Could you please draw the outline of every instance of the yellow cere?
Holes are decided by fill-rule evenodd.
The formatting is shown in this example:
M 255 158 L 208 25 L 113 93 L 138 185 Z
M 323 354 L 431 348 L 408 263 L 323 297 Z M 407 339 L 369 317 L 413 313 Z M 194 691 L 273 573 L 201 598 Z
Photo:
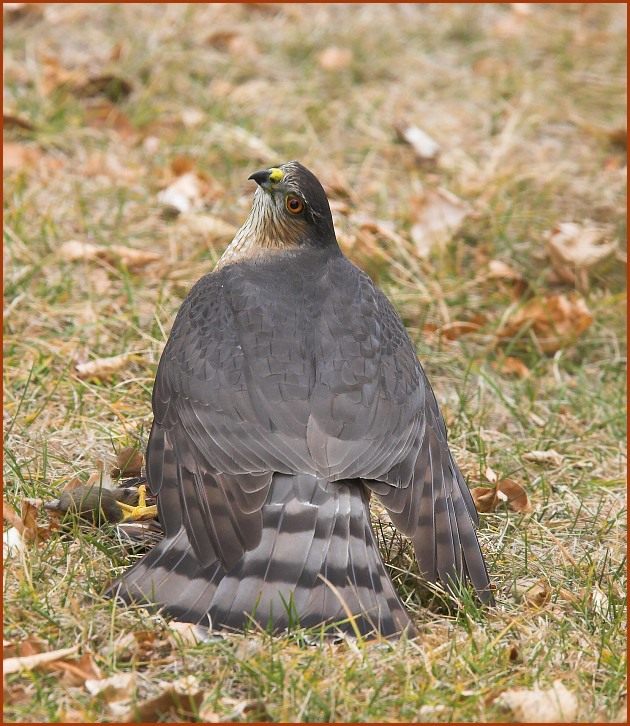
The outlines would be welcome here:
M 284 173 L 280 168 L 273 168 L 269 169 L 270 175 L 270 181 L 274 183 L 280 182 L 284 178 Z

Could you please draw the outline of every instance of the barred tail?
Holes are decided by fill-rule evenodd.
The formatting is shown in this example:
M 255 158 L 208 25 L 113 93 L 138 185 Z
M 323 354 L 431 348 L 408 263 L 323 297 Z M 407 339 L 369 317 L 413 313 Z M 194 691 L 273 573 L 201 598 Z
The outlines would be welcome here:
M 275 474 L 267 502 L 263 507 L 263 527 L 260 542 L 225 573 L 219 563 L 205 568 L 199 566 L 182 530 L 170 542 L 166 540 L 148 555 L 122 578 L 122 594 L 126 601 L 142 598 L 163 606 L 167 612 L 190 622 L 205 621 L 208 614 L 213 628 L 239 630 L 253 621 L 276 632 L 297 625 L 308 627 L 337 623 L 337 628 L 349 633 L 395 635 L 406 629 L 411 632 L 413 627 L 385 569 L 371 528 L 367 493 L 358 481 L 330 483 L 307 474 L 293 475 Z

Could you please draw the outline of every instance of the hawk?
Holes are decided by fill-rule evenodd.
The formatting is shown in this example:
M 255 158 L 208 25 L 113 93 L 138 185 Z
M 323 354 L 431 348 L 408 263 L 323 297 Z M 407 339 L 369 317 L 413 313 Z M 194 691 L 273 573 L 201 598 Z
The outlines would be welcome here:
M 447 444 L 447 433 L 436 399 L 398 313 L 372 280 L 345 257 L 338 246 L 326 193 L 315 175 L 295 160 L 251 175 L 257 186 L 250 215 L 212 271 L 197 282 L 181 306 L 159 364 L 152 398 L 154 418 L 146 456 L 147 475 L 166 537 L 117 581 L 113 590 L 127 603 L 153 604 L 180 621 L 209 624 L 214 629 L 241 630 L 253 621 L 278 633 L 295 623 L 307 627 L 337 623 L 341 630 L 391 637 L 414 627 L 385 569 L 371 525 L 369 503 L 371 493 L 383 504 L 396 528 L 411 539 L 421 572 L 427 580 L 453 586 L 469 578 L 483 603 L 491 601 L 488 574 L 475 532 L 478 517 L 469 490 Z

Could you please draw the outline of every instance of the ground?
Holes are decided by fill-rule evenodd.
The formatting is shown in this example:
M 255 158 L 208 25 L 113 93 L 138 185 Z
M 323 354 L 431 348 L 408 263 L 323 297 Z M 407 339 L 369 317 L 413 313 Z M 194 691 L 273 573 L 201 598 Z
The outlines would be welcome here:
M 380 518 L 379 531 L 397 585 L 418 624 L 421 636 L 415 642 L 306 645 L 301 634 L 236 636 L 200 645 L 174 639 L 166 621 L 139 611 L 121 611 L 99 594 L 133 558 L 108 528 L 75 527 L 8 557 L 4 573 L 4 644 L 18 654 L 21 641 L 47 651 L 76 646 L 93 675 L 136 674 L 121 697 L 139 704 L 168 690 L 168 682 L 194 675 L 194 704 L 145 707 L 144 719 L 230 720 L 315 721 L 507 721 L 524 716 L 503 695 L 512 689 L 548 689 L 558 680 L 571 694 L 569 710 L 580 721 L 623 720 L 626 693 L 625 594 L 625 149 L 626 13 L 624 5 L 47 5 L 5 7 L 4 322 L 5 499 L 18 510 L 26 498 L 51 500 L 74 476 L 84 480 L 125 445 L 143 449 L 151 421 L 150 394 L 157 361 L 178 307 L 193 282 L 212 267 L 248 211 L 252 193 L 251 171 L 296 157 L 314 170 L 329 189 L 342 248 L 383 287 L 402 314 L 446 417 L 452 448 L 472 488 L 508 478 L 525 488 L 531 511 L 517 512 L 503 505 L 481 516 L 480 538 L 496 588 L 497 607 L 483 610 L 464 594 L 459 609 L 421 603 L 411 551 Z M 108 691 L 96 696 L 59 665 L 6 676 L 5 721 L 116 720 L 124 709 Z M 549 232 L 566 221 L 603 230 L 618 247 L 584 276 L 563 272 L 548 254 Z M 408 126 L 420 127 L 442 147 L 438 160 L 420 159 L 401 135 Z M 455 218 L 449 234 L 426 239 L 430 219 Z M 536 321 L 547 312 L 557 323 L 549 338 Z M 185 192 L 159 194 L 179 179 Z

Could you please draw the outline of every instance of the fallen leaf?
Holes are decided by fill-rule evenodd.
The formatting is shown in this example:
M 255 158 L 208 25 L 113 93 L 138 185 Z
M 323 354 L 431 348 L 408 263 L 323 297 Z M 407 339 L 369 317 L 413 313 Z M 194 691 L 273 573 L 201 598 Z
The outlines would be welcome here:
M 216 49 L 222 51 L 228 50 L 229 43 L 239 34 L 234 30 L 217 30 L 210 34 L 206 39 L 206 43 Z
M 3 660 L 3 671 L 5 675 L 12 673 L 28 670 L 33 670 L 42 666 L 64 658 L 77 652 L 79 645 L 54 651 L 38 653 L 32 655 L 9 658 Z
M 113 103 L 117 103 L 123 100 L 132 92 L 133 88 L 132 84 L 126 79 L 112 74 L 102 74 L 89 77 L 83 82 L 77 84 L 73 90 L 74 94 L 79 97 L 85 97 L 104 96 Z
M 57 254 L 64 260 L 69 261 L 88 260 L 97 259 L 102 248 L 97 245 L 77 240 L 69 240 L 61 245 L 58 249 Z
M 101 249 L 100 255 L 111 262 L 119 262 L 131 270 L 145 267 L 149 264 L 163 259 L 163 256 L 157 253 L 146 250 L 132 248 L 120 245 L 113 245 Z
M 561 681 L 555 680 L 550 689 L 511 689 L 502 693 L 498 700 L 511 710 L 517 722 L 528 723 L 558 723 L 575 722 L 578 710 L 578 704 L 576 696 L 563 685 Z
M 3 17 L 6 21 L 11 22 L 19 20 L 27 17 L 35 19 L 40 17 L 43 13 L 44 5 L 43 3 L 3 3 Z
M 120 450 L 116 457 L 116 464 L 111 470 L 111 475 L 118 478 L 125 477 L 133 477 L 140 476 L 144 460 L 142 453 L 132 446 L 128 446 Z
M 452 321 L 436 328 L 436 331 L 438 335 L 449 340 L 455 340 L 464 335 L 479 331 L 486 321 L 483 316 L 479 316 L 477 320 L 465 321 Z
M 505 356 L 498 364 L 498 368 L 500 372 L 506 375 L 513 375 L 523 379 L 528 378 L 531 374 L 530 370 L 522 361 L 517 358 L 509 356 Z
M 523 578 L 516 581 L 514 588 L 514 594 L 517 600 L 522 602 L 531 607 L 540 608 L 547 604 L 551 597 L 551 592 L 548 584 L 544 579 L 535 580 Z
M 488 268 L 487 279 L 497 279 L 511 281 L 520 281 L 523 279 L 522 275 L 505 262 L 497 259 L 493 259 L 488 262 Z
M 144 250 L 140 250 L 120 245 L 114 245 L 107 247 L 77 240 L 69 240 L 61 245 L 58 250 L 58 255 L 64 260 L 70 262 L 100 260 L 105 260 L 111 263 L 120 263 L 131 269 L 137 269 L 162 259 L 160 254 Z
M 99 129 L 111 130 L 115 132 L 122 138 L 126 140 L 131 140 L 136 137 L 137 131 L 126 114 L 111 102 L 107 101 L 99 101 L 101 102 L 86 104 L 85 113 L 85 121 L 88 126 Z
M 350 66 L 353 60 L 353 54 L 351 50 L 347 48 L 342 48 L 335 46 L 329 46 L 320 52 L 317 57 L 318 64 L 325 70 L 330 71 L 335 71 L 342 70 Z
M 581 297 L 574 295 L 553 294 L 544 298 L 534 298 L 515 311 L 501 327 L 497 333 L 499 339 L 510 339 L 528 329 L 533 333 L 540 349 L 546 353 L 553 353 L 575 342 L 578 337 L 591 325 L 593 318 L 584 301 Z
M 101 672 L 94 660 L 92 654 L 86 653 L 78 659 L 74 661 L 61 660 L 51 664 L 51 669 L 63 672 L 62 681 L 63 685 L 71 687 L 83 686 L 87 680 L 102 678 Z
M 411 203 L 413 216 L 415 220 L 410 233 L 418 255 L 423 258 L 427 258 L 434 248 L 442 249 L 457 231 L 470 212 L 469 206 L 450 192 L 442 188 L 438 188 L 425 191 L 422 195 L 412 198 Z
M 253 40 L 234 30 L 219 30 L 212 33 L 206 40 L 209 45 L 222 52 L 228 52 L 232 55 L 242 58 L 256 58 L 259 54 L 258 48 Z
M 136 686 L 136 677 L 135 673 L 119 673 L 104 679 L 87 679 L 84 684 L 87 691 L 94 696 L 100 696 L 107 702 L 122 701 L 131 698 Z
M 440 154 L 441 149 L 439 144 L 423 130 L 417 126 L 413 125 L 396 124 L 395 129 L 400 139 L 407 143 L 413 150 L 417 159 L 422 162 L 435 162 Z
M 33 131 L 35 128 L 31 122 L 23 117 L 15 114 L 3 113 L 3 127 L 4 131 L 16 130 L 17 131 Z
M 89 378 L 106 379 L 127 367 L 131 359 L 131 354 L 127 353 L 111 357 L 101 358 L 84 363 L 77 364 L 75 368 L 79 378 L 84 379 Z
M 250 699 L 238 700 L 230 698 L 223 698 L 224 703 L 234 703 L 233 711 L 221 720 L 225 722 L 238 722 L 243 721 L 266 722 L 271 720 L 265 702 L 259 699 Z
M 510 479 L 504 479 L 497 483 L 497 497 L 503 502 L 512 510 L 518 512 L 527 512 L 531 511 L 531 506 L 525 489 L 518 483 Z
M 529 285 L 521 273 L 514 269 L 509 265 L 501 260 L 493 259 L 488 262 L 488 270 L 485 276 L 487 280 L 497 281 L 509 289 L 510 292 L 515 299 L 521 298 L 528 289 Z
M 195 624 L 175 621 L 171 621 L 168 625 L 174 636 L 172 639 L 175 646 L 179 646 L 182 644 L 189 646 L 199 644 L 205 640 L 204 636 L 201 631 L 201 627 Z
M 595 585 L 592 590 L 589 598 L 592 609 L 602 618 L 607 621 L 610 617 L 610 606 L 608 597 L 599 586 Z
M 78 70 L 73 70 L 63 67 L 58 58 L 49 54 L 43 54 L 40 59 L 41 61 L 41 71 L 39 83 L 39 89 L 42 94 L 47 96 L 56 91 L 62 89 L 71 88 L 85 82 L 85 73 Z
M 20 517 L 11 505 L 3 499 L 2 511 L 3 519 L 9 523 L 12 527 L 16 529 L 21 533 L 24 529 L 24 525 Z
M 489 482 L 494 484 L 498 481 L 498 477 L 496 473 L 491 467 L 487 466 L 485 471 L 484 473 L 485 477 Z
M 471 490 L 471 495 L 478 511 L 482 513 L 487 513 L 494 512 L 500 504 L 504 504 L 513 511 L 520 512 L 527 512 L 531 511 L 531 506 L 525 490 L 521 485 L 510 479 L 503 479 L 496 482 L 495 486 L 491 488 L 487 487 L 476 487 Z
M 533 463 L 548 464 L 555 466 L 559 466 L 563 463 L 564 459 L 562 455 L 553 449 L 547 450 L 535 450 L 523 454 L 522 458 Z
M 196 173 L 192 172 L 188 172 L 176 178 L 177 179 L 165 189 L 158 193 L 158 200 L 168 211 L 177 215 L 195 210 L 202 206 L 201 187 L 199 179 Z
M 168 721 L 180 721 L 184 719 L 189 720 L 196 717 L 200 706 L 204 698 L 204 694 L 200 687 L 197 679 L 193 676 L 185 676 L 171 683 L 165 683 L 160 684 L 163 690 L 159 695 L 132 705 L 126 713 L 118 712 L 118 717 L 124 722 L 131 722 L 154 723 L 164 720 L 168 717 Z
M 581 224 L 570 222 L 564 222 L 559 224 L 545 235 L 549 255 L 554 269 L 559 278 L 564 281 L 576 285 L 583 290 L 588 289 L 588 270 L 614 254 L 618 248 L 617 241 L 609 241 L 610 229 L 605 227 L 599 227 L 589 223 Z
M 470 491 L 472 497 L 477 511 L 481 513 L 488 513 L 496 511 L 497 502 L 496 489 L 487 487 L 473 487 Z

